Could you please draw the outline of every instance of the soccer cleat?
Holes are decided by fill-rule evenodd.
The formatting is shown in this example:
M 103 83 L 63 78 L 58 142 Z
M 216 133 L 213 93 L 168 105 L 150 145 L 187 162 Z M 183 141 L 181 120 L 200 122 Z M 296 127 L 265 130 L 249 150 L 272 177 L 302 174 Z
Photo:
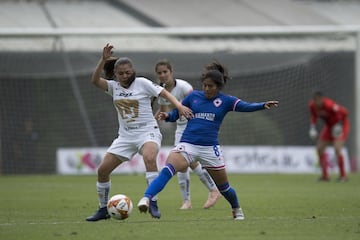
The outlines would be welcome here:
M 189 200 L 184 200 L 183 204 L 180 208 L 180 210 L 187 210 L 192 208 L 191 201 Z
M 235 220 L 244 220 L 245 218 L 243 212 L 241 208 L 236 208 L 238 209 L 233 209 L 232 213 L 234 221 Z
M 318 178 L 318 181 L 321 182 L 328 182 L 331 180 L 329 179 L 331 178 L 322 176 Z
M 143 197 L 139 202 L 137 206 L 140 212 L 146 213 L 149 207 L 149 198 L 145 197 Z
M 157 201 L 152 201 L 151 199 L 149 206 L 149 212 L 153 218 L 158 218 L 158 220 L 161 216 L 160 212 L 158 208 Z
M 340 176 L 342 177 L 337 178 L 337 182 L 347 182 L 348 180 L 348 178 L 344 176 Z
M 107 207 L 102 207 L 104 208 L 99 208 L 95 213 L 95 214 L 86 218 L 86 221 L 94 221 L 105 220 L 110 218 L 110 215 L 108 214 Z
M 213 206 L 214 206 L 218 199 L 222 196 L 220 192 L 216 188 L 212 190 L 209 193 L 208 198 L 203 207 L 205 209 L 207 209 Z

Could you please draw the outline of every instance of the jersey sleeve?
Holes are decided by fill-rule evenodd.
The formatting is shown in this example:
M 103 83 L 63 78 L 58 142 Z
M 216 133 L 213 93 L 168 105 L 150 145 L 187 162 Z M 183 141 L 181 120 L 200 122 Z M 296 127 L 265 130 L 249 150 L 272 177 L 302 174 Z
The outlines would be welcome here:
M 332 111 L 335 116 L 336 121 L 342 121 L 346 119 L 348 114 L 348 112 L 346 108 L 340 105 L 335 102 L 331 102 L 331 104 L 330 106 Z
M 193 88 L 189 83 L 185 82 L 184 87 L 184 97 L 185 97 L 190 94 L 193 90 Z
M 313 101 L 312 100 L 309 104 L 310 116 L 310 123 L 311 125 L 315 125 L 317 121 L 318 117 L 316 111 Z
M 179 118 L 179 113 L 177 108 L 173 109 L 172 111 L 168 112 L 168 118 L 164 120 L 167 122 L 174 122 L 178 120 Z
M 141 83 L 145 91 L 151 96 L 158 97 L 161 92 L 163 89 L 163 87 L 162 87 L 156 83 L 155 83 L 150 80 L 146 78 L 139 78 L 139 81 L 141 81 Z
M 107 91 L 104 92 L 111 96 L 113 96 L 114 85 L 116 82 L 112 80 L 107 80 L 107 89 L 108 87 Z
M 257 103 L 258 102 L 252 103 L 251 103 L 238 99 L 237 99 L 234 105 L 234 107 L 233 111 L 240 112 L 251 112 L 261 110 L 265 109 L 264 108 L 265 102 L 261 102 Z

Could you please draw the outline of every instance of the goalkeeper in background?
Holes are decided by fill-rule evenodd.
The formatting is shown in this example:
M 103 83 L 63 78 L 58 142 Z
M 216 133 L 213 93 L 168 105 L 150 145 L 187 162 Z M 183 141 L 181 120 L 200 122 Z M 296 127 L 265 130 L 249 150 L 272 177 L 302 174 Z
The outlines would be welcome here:
M 329 181 L 328 166 L 327 158 L 324 152 L 327 145 L 331 144 L 335 147 L 335 152 L 339 169 L 339 175 L 338 181 L 344 182 L 348 180 L 346 174 L 344 161 L 344 157 L 342 153 L 342 147 L 343 147 L 348 135 L 350 125 L 348 119 L 348 110 L 331 99 L 327 97 L 323 96 L 322 92 L 316 91 L 313 95 L 313 97 L 309 104 L 311 117 L 310 122 L 310 128 L 309 135 L 311 139 L 316 140 L 317 138 L 317 154 L 318 152 L 320 166 L 322 171 L 322 175 L 319 179 L 319 181 Z M 321 118 L 325 124 L 318 138 L 318 133 L 316 129 L 316 125 L 318 118 Z

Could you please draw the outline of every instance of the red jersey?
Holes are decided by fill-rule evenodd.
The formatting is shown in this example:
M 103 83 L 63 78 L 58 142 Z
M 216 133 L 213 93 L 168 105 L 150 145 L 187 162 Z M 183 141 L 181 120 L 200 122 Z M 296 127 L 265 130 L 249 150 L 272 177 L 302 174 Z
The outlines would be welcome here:
M 332 127 L 333 126 L 337 123 L 339 122 L 343 122 L 347 119 L 348 111 L 346 108 L 338 104 L 331 99 L 326 97 L 321 98 L 323 99 L 322 105 L 320 108 L 316 108 L 312 99 L 309 104 L 309 105 L 311 116 L 311 124 L 316 124 L 318 118 L 324 119 L 323 120 L 328 127 Z

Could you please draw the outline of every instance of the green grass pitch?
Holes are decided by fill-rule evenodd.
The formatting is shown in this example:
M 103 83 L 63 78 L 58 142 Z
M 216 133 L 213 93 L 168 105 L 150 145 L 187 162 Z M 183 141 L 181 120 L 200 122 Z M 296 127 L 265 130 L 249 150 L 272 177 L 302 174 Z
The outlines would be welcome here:
M 165 240 L 182 239 L 210 240 L 253 239 L 342 239 L 360 239 L 360 174 L 351 174 L 349 182 L 339 183 L 334 180 L 327 183 L 316 181 L 317 176 L 309 174 L 233 174 L 229 175 L 231 185 L 236 189 L 245 214 L 245 221 L 232 221 L 229 204 L 222 197 L 212 209 L 204 210 L 202 206 L 207 197 L 207 192 L 196 176 L 192 175 L 191 188 L 193 210 L 179 210 L 181 199 L 176 177 L 171 180 L 159 197 L 159 205 L 162 215 L 160 220 L 152 219 L 149 214 L 140 214 L 135 206 L 145 190 L 145 178 L 141 175 L 113 175 L 111 195 L 122 193 L 127 195 L 132 199 L 134 206 L 133 214 L 126 221 L 110 220 L 95 222 L 86 222 L 85 218 L 97 209 L 97 199 L 95 187 L 96 176 L 69 176 L 47 175 L 0 176 L 0 240 L 23 239 L 77 239 L 81 240 L 104 239 L 137 239 Z

